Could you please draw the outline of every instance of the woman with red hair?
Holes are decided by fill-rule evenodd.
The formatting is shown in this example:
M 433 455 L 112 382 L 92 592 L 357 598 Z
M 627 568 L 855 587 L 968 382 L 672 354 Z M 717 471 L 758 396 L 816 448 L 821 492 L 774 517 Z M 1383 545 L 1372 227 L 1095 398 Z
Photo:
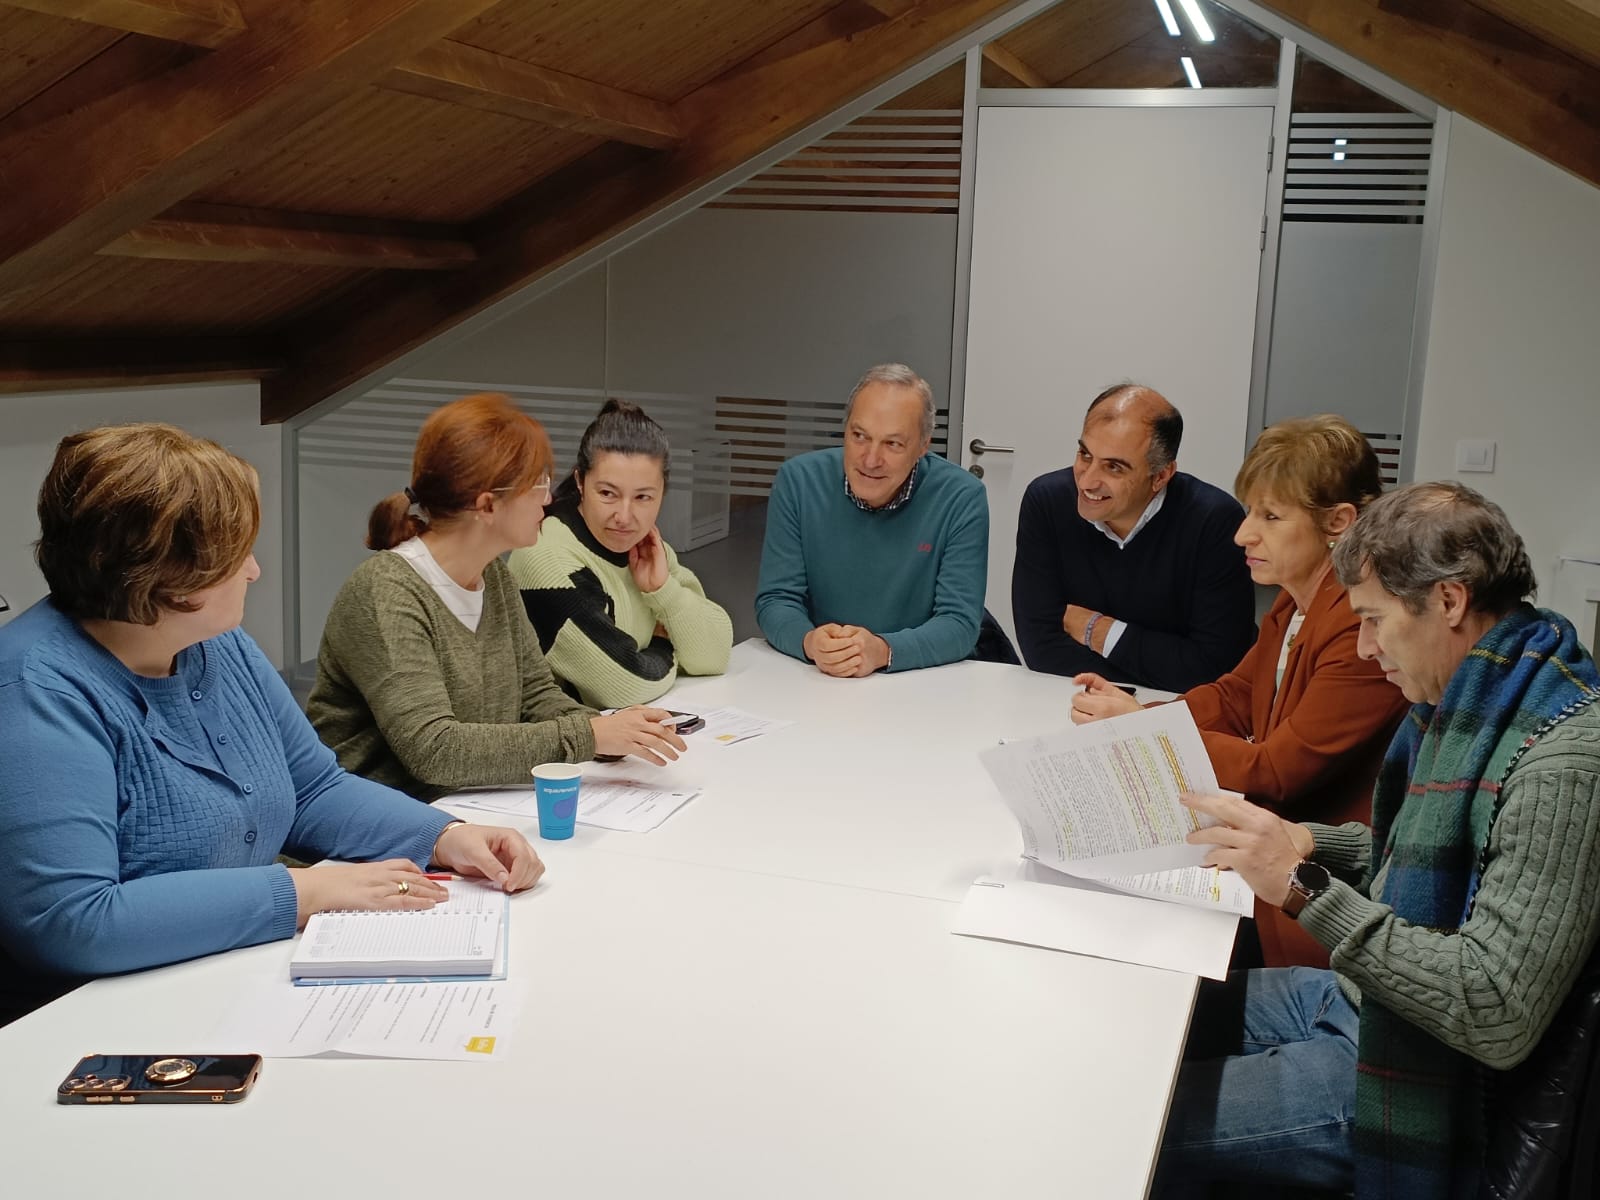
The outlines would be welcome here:
M 328 615 L 306 715 L 346 769 L 428 800 L 461 788 L 528 783 L 530 767 L 547 761 L 579 762 L 599 754 L 637 755 L 657 764 L 676 757 L 685 744 L 662 720 L 667 710 L 634 706 L 605 717 L 563 693 L 541 654 L 515 585 L 500 555 L 536 543 L 550 493 L 551 449 L 543 428 L 500 394 L 479 394 L 445 405 L 430 416 L 419 433 L 409 487 L 382 500 L 370 514 L 367 546 L 375 551 L 344 584 Z

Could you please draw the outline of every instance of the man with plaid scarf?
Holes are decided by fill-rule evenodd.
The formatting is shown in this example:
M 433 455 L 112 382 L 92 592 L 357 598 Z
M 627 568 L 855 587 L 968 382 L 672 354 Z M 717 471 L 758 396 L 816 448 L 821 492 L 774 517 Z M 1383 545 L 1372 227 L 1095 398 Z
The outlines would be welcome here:
M 1211 1181 L 1308 1186 L 1410 1200 L 1477 1195 L 1486 1136 L 1484 1107 L 1498 1077 L 1530 1056 L 1595 946 L 1600 912 L 1600 672 L 1566 619 L 1526 603 L 1536 583 L 1524 545 L 1498 506 L 1460 484 L 1435 483 L 1402 488 L 1373 502 L 1336 549 L 1333 563 L 1362 622 L 1358 653 L 1377 660 L 1414 706 L 1391 746 L 1375 787 L 1372 826 L 1295 824 L 1232 796 L 1192 796 L 1191 806 L 1221 822 L 1190 837 L 1213 846 L 1209 861 L 1238 871 L 1263 900 L 1280 906 L 1330 950 L 1332 970 L 1297 968 L 1241 972 L 1201 997 L 1169 1119 L 1157 1177 L 1157 1195 L 1204 1194 Z

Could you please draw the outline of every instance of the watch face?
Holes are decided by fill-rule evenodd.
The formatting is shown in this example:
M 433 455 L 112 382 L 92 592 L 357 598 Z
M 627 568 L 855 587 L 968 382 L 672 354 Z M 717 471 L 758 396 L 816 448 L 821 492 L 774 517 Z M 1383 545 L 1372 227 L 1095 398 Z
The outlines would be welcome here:
M 1296 868 L 1294 874 L 1294 882 L 1308 894 L 1314 896 L 1327 889 L 1331 882 L 1331 877 L 1325 866 L 1309 861 L 1302 861 Z

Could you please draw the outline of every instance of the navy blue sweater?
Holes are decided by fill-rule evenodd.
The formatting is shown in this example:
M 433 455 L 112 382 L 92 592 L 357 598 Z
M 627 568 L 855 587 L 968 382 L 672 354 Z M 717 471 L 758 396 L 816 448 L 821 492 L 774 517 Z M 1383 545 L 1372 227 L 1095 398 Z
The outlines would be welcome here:
M 1231 540 L 1243 517 L 1242 507 L 1222 490 L 1180 471 L 1170 480 L 1162 510 L 1122 549 L 1078 514 L 1074 470 L 1066 468 L 1039 477 L 1029 485 L 1020 508 L 1012 589 L 1013 616 L 1022 654 L 1030 669 L 1065 675 L 1091 670 L 1117 681 L 1180 692 L 1218 678 L 1240 661 L 1255 639 L 1254 592 L 1241 549 Z M 1073 603 L 1125 622 L 1127 627 L 1107 659 L 1068 637 L 1062 629 L 1063 611 Z

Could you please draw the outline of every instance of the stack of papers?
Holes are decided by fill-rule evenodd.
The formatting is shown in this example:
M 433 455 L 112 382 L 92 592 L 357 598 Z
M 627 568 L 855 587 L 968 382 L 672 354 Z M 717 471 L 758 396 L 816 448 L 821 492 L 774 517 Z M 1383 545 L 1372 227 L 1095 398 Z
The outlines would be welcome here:
M 396 911 L 330 911 L 313 914 L 299 938 L 290 965 L 290 979 L 301 985 L 369 983 L 377 980 L 421 982 L 451 979 L 505 978 L 509 895 L 486 882 L 457 879 L 448 884 L 449 898 L 432 908 Z
M 1209 848 L 1186 843 L 1186 835 L 1211 823 L 1179 802 L 1181 792 L 1219 792 L 1212 765 L 1185 703 L 1177 702 L 1041 737 L 1002 744 L 980 753 L 980 758 L 1018 822 L 1025 858 L 1049 870 L 985 877 L 974 884 L 960 910 L 954 932 L 1047 946 L 1222 978 L 1225 974 L 1237 917 L 1253 912 L 1253 894 L 1235 873 L 1200 866 Z

